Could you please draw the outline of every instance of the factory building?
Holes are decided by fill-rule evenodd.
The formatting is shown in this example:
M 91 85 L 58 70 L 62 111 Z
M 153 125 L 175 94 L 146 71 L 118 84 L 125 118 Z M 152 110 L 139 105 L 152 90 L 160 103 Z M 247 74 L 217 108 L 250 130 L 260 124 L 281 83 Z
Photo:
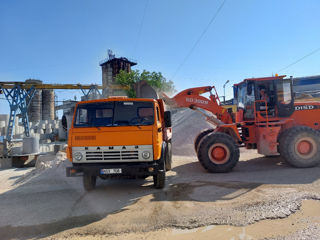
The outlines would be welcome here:
M 104 97 L 113 96 L 122 96 L 127 94 L 122 90 L 116 89 L 112 89 L 111 85 L 112 86 L 116 85 L 115 80 L 116 75 L 122 70 L 129 72 L 131 71 L 131 67 L 137 65 L 137 63 L 133 61 L 131 61 L 124 57 L 120 57 L 118 58 L 113 54 L 111 50 L 108 50 L 108 58 L 100 62 L 100 65 L 102 69 L 102 77 L 103 95 Z

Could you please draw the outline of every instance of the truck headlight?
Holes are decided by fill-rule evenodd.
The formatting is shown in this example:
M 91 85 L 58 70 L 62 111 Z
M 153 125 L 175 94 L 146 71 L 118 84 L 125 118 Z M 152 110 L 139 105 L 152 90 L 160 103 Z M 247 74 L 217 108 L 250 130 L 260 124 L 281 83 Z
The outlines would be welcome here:
M 151 155 L 149 151 L 144 151 L 143 153 L 142 151 L 142 156 L 145 160 L 146 159 L 150 158 L 150 154 Z
M 78 161 L 80 161 L 81 160 L 83 156 L 81 152 L 76 152 L 73 154 L 73 158 Z

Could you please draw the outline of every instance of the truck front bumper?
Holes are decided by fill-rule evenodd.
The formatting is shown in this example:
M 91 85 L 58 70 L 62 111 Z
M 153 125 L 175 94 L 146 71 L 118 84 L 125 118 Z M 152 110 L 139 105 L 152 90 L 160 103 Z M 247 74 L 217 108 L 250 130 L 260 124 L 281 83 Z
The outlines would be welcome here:
M 135 176 L 156 175 L 159 171 L 163 171 L 159 163 L 162 161 L 158 161 L 139 163 L 129 163 L 113 164 L 109 163 L 105 164 L 101 163 L 97 164 L 83 164 L 75 165 L 66 168 L 66 177 L 74 177 L 83 175 L 83 173 L 93 176 Z M 101 174 L 101 169 L 121 169 L 121 173 L 113 174 L 115 173 L 109 174 Z

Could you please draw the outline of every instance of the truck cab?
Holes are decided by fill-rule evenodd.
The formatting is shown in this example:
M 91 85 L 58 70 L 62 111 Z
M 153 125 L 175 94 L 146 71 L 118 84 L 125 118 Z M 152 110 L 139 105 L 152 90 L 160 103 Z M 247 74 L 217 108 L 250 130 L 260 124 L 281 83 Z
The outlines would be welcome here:
M 154 184 L 155 188 L 163 188 L 165 183 L 165 172 L 171 169 L 172 156 L 171 145 L 171 115 L 169 111 L 165 111 L 164 104 L 162 100 L 136 98 L 116 97 L 110 97 L 112 98 L 79 102 L 76 106 L 74 114 L 72 126 L 69 131 L 67 155 L 73 166 L 67 168 L 67 176 L 76 176 L 83 175 L 83 182 L 85 190 L 92 190 L 96 184 L 96 178 L 108 179 L 113 176 L 128 176 L 142 178 L 153 176 Z

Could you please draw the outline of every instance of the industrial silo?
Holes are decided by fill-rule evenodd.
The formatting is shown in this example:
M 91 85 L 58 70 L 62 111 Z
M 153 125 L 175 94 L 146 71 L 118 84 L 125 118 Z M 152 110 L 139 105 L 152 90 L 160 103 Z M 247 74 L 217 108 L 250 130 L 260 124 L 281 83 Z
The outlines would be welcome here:
M 37 89 L 34 94 L 33 98 L 32 98 L 28 108 L 28 116 L 29 122 L 39 122 L 41 119 L 41 115 L 42 99 L 41 94 L 42 96 L 42 91 Z M 30 79 L 25 81 L 28 84 L 42 84 L 42 81 L 33 79 Z
M 55 111 L 54 96 L 54 91 L 50 89 L 43 89 L 42 92 L 42 120 L 54 120 Z

